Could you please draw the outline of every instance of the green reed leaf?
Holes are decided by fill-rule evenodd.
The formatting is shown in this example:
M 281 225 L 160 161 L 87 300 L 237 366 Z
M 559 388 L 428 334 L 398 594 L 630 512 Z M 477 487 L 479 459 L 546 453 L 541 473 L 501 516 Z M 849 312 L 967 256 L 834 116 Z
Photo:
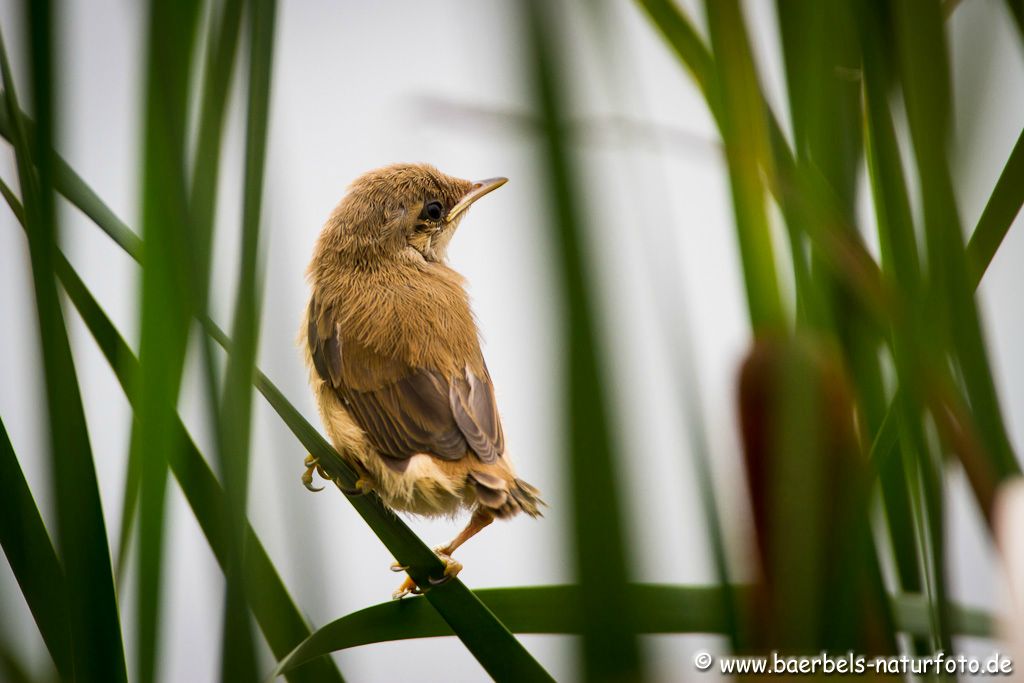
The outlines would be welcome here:
M 0 480 L 4 483 L 5 493 L 0 499 L 0 544 L 55 665 L 62 678 L 70 679 L 72 674 L 71 645 L 67 609 L 66 585 L 62 568 L 2 421 L 0 421 Z M 8 191 L 5 184 L 2 189 Z
M 567 369 L 565 408 L 569 438 L 567 470 L 570 474 L 575 562 L 582 590 L 572 611 L 583 616 L 583 666 L 585 679 L 595 681 L 644 680 L 645 674 L 634 623 L 639 616 L 626 596 L 629 550 L 623 528 L 622 497 L 616 473 L 616 460 L 608 417 L 605 372 L 600 346 L 596 303 L 588 278 L 593 276 L 585 256 L 585 236 L 573 160 L 561 132 L 566 109 L 562 68 L 555 49 L 558 39 L 543 2 L 535 0 L 523 6 L 523 21 L 535 101 L 541 115 L 542 150 L 538 166 L 547 195 L 554 249 L 567 316 L 562 332 L 566 351 L 562 366 Z
M 105 526 L 85 416 L 65 324 L 52 272 L 57 250 L 57 230 L 53 191 L 51 61 L 49 2 L 41 1 L 27 7 L 32 41 L 32 71 L 36 109 L 41 123 L 29 130 L 21 116 L 6 51 L 0 39 L 0 69 L 3 79 L 6 118 L 11 122 L 9 139 L 14 143 L 19 179 L 26 202 L 23 213 L 30 253 L 44 371 L 50 447 L 57 515 L 57 545 L 67 577 L 65 593 L 69 619 L 73 668 L 77 681 L 126 681 L 124 654 Z
M 320 628 L 278 664 L 277 672 L 281 674 L 331 652 L 369 644 L 420 638 L 451 636 L 453 632 L 420 598 L 400 602 L 381 603 L 347 615 Z M 689 633 L 720 634 L 725 632 L 726 624 L 723 615 L 722 587 L 716 586 L 684 586 L 632 584 L 627 587 L 627 594 L 642 616 L 637 625 L 642 632 L 653 634 Z M 579 586 L 541 586 L 485 589 L 474 592 L 494 613 L 516 633 L 545 634 L 580 634 L 584 628 L 573 606 L 579 598 Z M 927 602 L 918 595 L 908 594 L 892 598 L 892 605 L 901 631 L 910 634 L 926 634 L 928 630 Z M 954 628 L 959 635 L 978 637 L 993 637 L 995 620 L 983 611 L 956 606 L 952 609 Z M 733 588 L 737 595 L 748 598 L 749 588 L 738 586 Z

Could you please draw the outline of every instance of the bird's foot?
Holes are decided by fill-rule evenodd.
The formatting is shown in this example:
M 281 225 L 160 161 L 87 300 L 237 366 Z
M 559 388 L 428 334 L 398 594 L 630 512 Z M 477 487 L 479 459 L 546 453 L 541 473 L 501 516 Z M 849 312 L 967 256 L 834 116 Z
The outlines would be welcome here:
M 439 547 L 434 549 L 435 554 L 437 555 L 445 567 L 444 571 L 441 577 L 436 579 L 430 578 L 429 580 L 432 586 L 440 585 L 449 581 L 457 576 L 463 568 L 463 565 L 452 557 L 445 547 Z
M 463 568 L 463 565 L 448 554 L 442 546 L 433 550 L 444 565 L 443 574 L 438 578 L 428 577 L 430 587 L 439 586 L 455 578 Z M 401 585 L 392 594 L 393 599 L 398 600 L 410 594 L 417 595 L 421 594 L 425 591 L 415 583 L 408 575 Z M 391 570 L 395 572 L 407 571 L 407 567 L 396 562 L 391 565 Z
M 401 585 L 393 592 L 392 597 L 393 600 L 400 600 L 408 595 L 419 595 L 423 592 L 413 580 L 412 578 L 407 576 Z
M 319 459 L 308 453 L 304 461 L 306 469 L 301 478 L 303 485 L 311 492 L 320 492 L 324 487 L 317 487 L 313 485 L 313 473 L 315 469 L 322 479 L 331 479 L 320 465 L 319 467 Z
M 374 487 L 372 482 L 367 478 L 363 476 L 360 476 L 355 483 L 354 488 L 346 488 L 336 481 L 339 489 L 346 495 L 350 497 L 365 495 L 371 492 Z

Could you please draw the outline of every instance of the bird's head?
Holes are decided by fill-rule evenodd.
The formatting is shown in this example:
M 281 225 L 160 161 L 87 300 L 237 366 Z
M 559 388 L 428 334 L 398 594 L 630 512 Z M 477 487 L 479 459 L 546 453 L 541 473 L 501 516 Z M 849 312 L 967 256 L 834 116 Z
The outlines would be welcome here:
M 324 238 L 342 258 L 372 266 L 397 260 L 421 259 L 431 262 L 445 261 L 448 244 L 466 210 L 478 199 L 507 182 L 507 178 L 493 178 L 475 182 L 449 176 L 426 164 L 396 164 L 365 173 L 352 183 L 347 194 L 334 211 L 325 228 Z

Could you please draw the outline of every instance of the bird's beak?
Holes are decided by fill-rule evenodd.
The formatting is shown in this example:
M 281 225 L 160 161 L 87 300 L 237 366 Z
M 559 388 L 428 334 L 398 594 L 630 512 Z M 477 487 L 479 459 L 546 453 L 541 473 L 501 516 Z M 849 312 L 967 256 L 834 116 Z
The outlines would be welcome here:
M 448 224 L 453 221 L 476 201 L 482 197 L 506 183 L 509 179 L 502 177 L 496 177 L 475 182 L 472 187 L 449 211 L 445 219 Z

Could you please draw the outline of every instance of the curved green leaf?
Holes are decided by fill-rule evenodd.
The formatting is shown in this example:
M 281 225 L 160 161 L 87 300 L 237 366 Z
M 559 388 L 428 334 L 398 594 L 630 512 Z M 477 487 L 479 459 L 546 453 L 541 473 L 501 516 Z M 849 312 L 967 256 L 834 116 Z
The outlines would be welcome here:
M 0 480 L 4 485 L 4 495 L 0 497 L 0 544 L 57 669 L 64 679 L 70 679 L 72 670 L 70 634 L 66 608 L 65 585 L 63 570 L 19 463 L 2 420 L 0 420 Z
M 375 643 L 453 635 L 451 629 L 429 609 L 421 598 L 397 602 L 381 603 L 347 615 L 320 628 L 278 664 L 277 675 L 284 674 L 305 663 L 334 651 Z M 718 586 L 696 586 L 633 584 L 627 587 L 627 598 L 636 605 L 641 616 L 638 626 L 642 632 L 651 634 L 690 633 L 724 634 L 727 626 L 724 615 L 722 589 Z M 579 634 L 582 627 L 578 614 L 573 608 L 579 598 L 579 586 L 551 586 L 484 589 L 473 592 L 498 618 L 516 633 L 545 634 Z M 893 609 L 901 632 L 918 635 L 929 633 L 928 603 L 921 595 L 902 595 L 893 599 Z M 954 631 L 962 636 L 990 637 L 993 633 L 993 618 L 984 611 L 956 606 L 951 611 Z M 734 592 L 742 599 L 748 597 L 749 587 L 733 587 Z
M 971 236 L 967 248 L 968 267 L 971 286 L 976 289 L 989 265 L 1024 203 L 1024 130 L 1022 130 Z
M 220 410 L 220 454 L 229 522 L 229 555 L 226 571 L 227 581 L 222 643 L 221 680 L 257 681 L 256 658 L 246 600 L 243 560 L 252 418 L 252 383 L 258 346 L 261 277 L 259 261 L 259 248 L 270 93 L 270 85 L 276 0 L 255 0 L 248 4 L 249 36 L 249 65 L 241 246 L 239 258 L 239 271 L 233 321 L 234 351 L 228 358 Z
M 51 27 L 49 2 L 29 3 L 34 104 L 41 123 L 30 132 L 19 115 L 20 110 L 5 49 L 0 39 L 0 68 L 3 78 L 6 116 L 10 121 L 20 184 L 26 200 L 22 215 L 28 239 L 44 373 L 51 465 L 56 475 L 53 482 L 57 514 L 57 546 L 67 577 L 65 596 L 67 600 L 73 668 L 77 681 L 113 683 L 127 679 L 123 646 L 106 531 L 86 419 L 63 314 L 53 274 L 57 253 L 58 235 L 53 188 L 51 73 L 50 52 Z

